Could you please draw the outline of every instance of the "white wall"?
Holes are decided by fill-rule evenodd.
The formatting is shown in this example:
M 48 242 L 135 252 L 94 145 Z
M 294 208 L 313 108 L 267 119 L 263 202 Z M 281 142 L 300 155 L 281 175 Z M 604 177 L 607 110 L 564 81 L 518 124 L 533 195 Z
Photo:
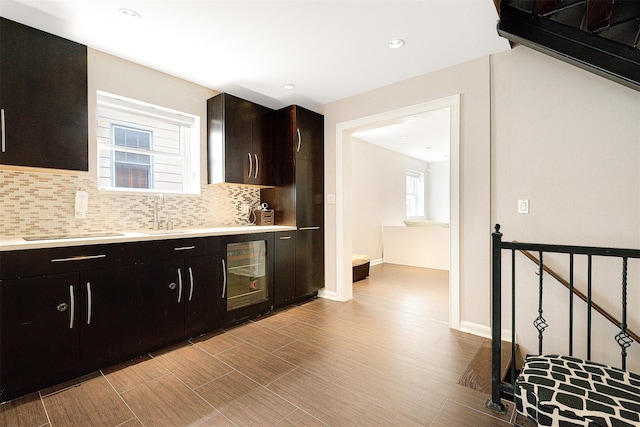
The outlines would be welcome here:
M 461 317 L 466 321 L 484 325 L 489 325 L 489 293 L 488 289 L 490 241 L 488 237 L 490 232 L 490 133 L 489 58 L 485 57 L 450 68 L 408 80 L 326 105 L 319 109 L 325 116 L 325 190 L 327 194 L 336 194 L 336 173 L 339 168 L 345 193 L 351 195 L 356 178 L 351 171 L 352 151 L 350 138 L 344 140 L 344 146 L 336 147 L 336 124 L 460 94 L 461 98 L 461 132 L 460 136 L 461 166 L 460 176 L 461 220 L 460 229 L 462 244 L 460 257 L 462 265 L 460 274 L 461 288 Z M 325 209 L 326 241 L 326 291 L 336 293 L 338 280 L 344 281 L 343 272 L 337 272 L 336 249 L 339 244 L 348 258 L 351 252 L 353 210 L 350 199 L 346 198 L 342 207 L 349 217 L 340 236 L 336 235 L 336 205 L 327 204 Z M 337 151 L 341 151 L 343 164 L 337 165 Z M 350 267 L 350 259 L 342 259 L 341 263 Z M 344 248 L 346 240 L 349 246 Z
M 450 200 L 450 163 L 448 162 L 432 162 L 428 164 L 427 195 L 427 219 L 440 222 L 449 222 L 450 216 L 449 204 Z
M 345 166 L 351 164 L 351 141 L 344 138 L 344 146 L 336 147 L 336 124 L 461 93 L 461 169 L 460 173 L 461 235 L 460 309 L 463 325 L 475 325 L 486 331 L 490 325 L 490 234 L 495 223 L 501 223 L 505 239 L 536 242 L 640 248 L 640 93 L 525 47 L 518 46 L 510 51 L 395 84 L 324 106 L 325 121 L 326 191 L 330 194 L 336 191 L 336 172 L 347 171 L 342 180 L 344 192 L 351 194 L 356 179 Z M 351 221 L 346 223 L 343 235 L 336 236 L 336 205 L 326 205 L 327 290 L 335 291 L 338 276 L 335 259 L 336 247 L 352 239 Z M 615 281 L 602 281 L 609 287 L 597 292 L 605 306 L 614 306 L 620 298 L 620 271 L 617 267 Z M 520 215 L 516 213 L 517 199 L 530 199 L 530 215 Z M 549 317 L 566 317 L 566 308 L 550 309 Z M 596 335 L 612 340 L 606 326 L 597 326 Z M 630 275 L 637 288 L 640 266 L 631 266 Z M 629 299 L 634 305 L 640 298 L 640 289 L 630 292 Z M 528 329 L 533 319 L 524 315 L 519 321 Z M 529 281 L 533 269 L 525 263 L 523 273 Z M 640 330 L 640 319 L 630 318 L 632 329 Z M 549 299 L 558 291 L 549 283 L 546 288 Z M 338 151 L 343 154 L 344 165 L 335 165 Z M 350 200 L 344 200 L 345 210 L 351 212 Z M 637 349 L 633 360 L 640 360 Z
M 533 242 L 630 248 L 640 248 L 640 92 L 636 91 L 527 48 L 518 45 L 512 51 L 492 56 L 492 223 L 501 223 L 505 240 Z M 544 282 L 545 301 L 555 301 L 552 305 L 545 304 L 544 316 L 550 325 L 546 335 L 545 351 L 567 352 L 567 292 L 547 276 Z M 594 300 L 620 318 L 621 282 L 621 261 L 610 263 L 597 257 L 594 261 Z M 594 359 L 620 366 L 620 350 L 612 336 L 617 332 L 594 312 Z M 537 341 L 531 323 L 537 314 L 537 304 L 524 304 L 518 312 L 517 322 L 522 348 L 537 352 Z M 636 307 L 640 297 L 640 266 L 630 261 L 629 326 L 637 333 L 640 329 L 640 316 Z M 529 261 L 518 261 L 518 280 L 524 280 L 518 299 L 537 301 L 538 278 L 533 273 L 535 266 Z M 546 261 L 565 278 L 569 277 L 567 256 L 548 256 Z M 586 293 L 586 273 L 585 260 L 576 260 L 575 284 Z M 640 351 L 636 343 L 631 349 L 629 369 L 640 372 Z M 585 356 L 585 334 L 576 332 L 576 355 Z M 530 214 L 517 214 L 517 199 L 530 199 Z M 586 319 L 585 303 L 576 300 L 576 310 L 580 320 Z M 553 331 L 560 333 L 558 339 L 554 338 Z M 511 299 L 508 293 L 502 300 Z
M 352 138 L 352 145 L 353 152 L 352 161 L 352 170 L 353 176 L 358 178 L 353 180 L 352 207 L 353 252 L 368 255 L 372 261 L 380 260 L 383 256 L 382 239 L 382 225 L 404 225 L 402 221 L 406 216 L 406 169 L 410 169 L 424 173 L 427 180 L 427 163 L 378 146 L 358 139 Z

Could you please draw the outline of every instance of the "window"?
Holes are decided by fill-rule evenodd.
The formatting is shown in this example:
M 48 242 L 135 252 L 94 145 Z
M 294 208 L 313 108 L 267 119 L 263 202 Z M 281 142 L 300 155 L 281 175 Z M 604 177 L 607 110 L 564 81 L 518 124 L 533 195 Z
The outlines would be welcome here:
M 200 193 L 199 173 L 199 118 L 188 114 L 101 92 L 98 92 L 97 114 L 98 184 L 101 189 L 136 191 L 186 193 Z
M 406 218 L 424 217 L 424 173 L 410 170 L 406 170 Z

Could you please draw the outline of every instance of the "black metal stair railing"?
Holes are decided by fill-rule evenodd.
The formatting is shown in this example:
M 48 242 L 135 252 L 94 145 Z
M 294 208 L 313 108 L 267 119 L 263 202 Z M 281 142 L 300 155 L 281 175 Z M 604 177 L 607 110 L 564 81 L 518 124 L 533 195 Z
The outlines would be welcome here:
M 591 360 L 592 311 L 595 310 L 618 327 L 619 331 L 614 338 L 621 350 L 621 367 L 626 370 L 627 350 L 634 342 L 638 342 L 638 336 L 629 330 L 627 322 L 628 266 L 628 259 L 640 259 L 640 249 L 626 249 L 513 242 L 503 242 L 499 224 L 496 224 L 492 238 L 492 392 L 486 406 L 501 413 L 505 411 L 501 398 L 513 399 L 516 370 L 515 363 L 512 364 L 508 383 L 502 380 L 500 371 L 501 361 L 502 302 L 502 252 L 507 250 L 511 252 L 511 355 L 512 361 L 516 360 L 515 350 L 516 346 L 516 252 L 521 252 L 538 263 L 538 315 L 532 323 L 538 334 L 538 354 L 543 354 L 544 332 L 549 325 L 544 317 L 543 297 L 545 272 L 559 281 L 569 289 L 569 329 L 568 346 L 569 356 L 573 355 L 574 330 L 573 326 L 574 316 L 573 295 L 577 295 L 587 303 L 587 359 Z M 621 259 L 621 306 L 622 320 L 617 320 L 592 300 L 593 257 L 611 257 Z M 569 254 L 569 279 L 568 283 L 544 264 L 543 259 L 544 253 L 554 253 Z M 587 257 L 587 295 L 582 294 L 574 286 L 574 255 L 583 255 Z M 531 252 L 539 254 L 537 259 Z

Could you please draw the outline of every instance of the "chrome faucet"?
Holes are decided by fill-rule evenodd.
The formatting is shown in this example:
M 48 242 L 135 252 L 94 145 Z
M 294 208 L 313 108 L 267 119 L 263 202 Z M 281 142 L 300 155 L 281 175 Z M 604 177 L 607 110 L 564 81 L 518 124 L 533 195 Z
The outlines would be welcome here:
M 153 221 L 153 230 L 158 230 L 159 228 L 159 217 L 158 213 L 160 205 L 164 204 L 164 198 L 162 194 L 157 194 L 154 199 Z

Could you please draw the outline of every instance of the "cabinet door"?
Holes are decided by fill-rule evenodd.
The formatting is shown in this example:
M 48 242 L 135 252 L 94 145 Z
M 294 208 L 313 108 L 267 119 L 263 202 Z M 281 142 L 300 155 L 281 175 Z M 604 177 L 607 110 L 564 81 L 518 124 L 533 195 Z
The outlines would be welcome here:
M 275 234 L 274 288 L 274 306 L 279 307 L 289 304 L 294 300 L 296 292 L 296 231 L 290 232 L 280 232 Z
M 275 117 L 275 113 L 269 108 L 254 104 L 252 147 L 252 152 L 254 155 L 254 168 L 253 175 L 247 183 L 261 185 L 275 185 L 275 177 L 273 159 L 274 158 L 273 129 Z
M 142 265 L 143 330 L 143 340 L 145 348 L 150 349 L 157 348 L 163 345 L 176 342 L 184 337 L 184 287 L 183 274 L 184 266 L 183 259 L 149 263 Z
M 68 273 L 55 275 L 5 281 L 0 283 L 0 303 L 1 323 L 0 344 L 2 348 L 0 355 L 0 390 L 4 390 L 3 399 L 9 398 L 47 386 L 62 380 L 78 365 L 80 348 L 79 337 L 78 273 Z
M 225 149 L 224 153 L 225 157 L 225 182 L 244 184 L 256 182 L 253 178 L 254 169 L 253 136 L 253 130 L 254 108 L 251 102 L 226 94 L 224 94 L 224 125 L 225 133 L 224 137 Z
M 185 319 L 185 336 L 190 337 L 210 331 L 222 325 L 225 310 L 221 299 L 222 285 L 220 274 L 221 270 L 219 260 L 212 256 L 204 256 L 200 257 L 185 259 L 184 281 Z
M 2 18 L 0 24 L 0 107 L 3 111 L 5 147 L 0 152 L 0 163 L 15 165 L 88 171 L 88 129 L 87 62 L 86 46 L 81 45 L 12 21 Z
M 322 228 L 317 229 L 299 230 L 296 233 L 296 297 L 306 296 L 315 292 L 324 286 L 324 234 Z
M 324 117 L 318 113 L 296 106 L 294 114 L 295 115 L 294 128 L 292 130 L 294 133 L 294 142 L 296 153 L 296 158 L 301 159 L 317 161 L 323 163 L 324 131 Z
M 82 311 L 79 320 L 81 327 L 81 354 L 82 364 L 85 369 L 97 369 L 139 354 L 142 348 L 141 337 L 141 299 L 139 266 L 124 266 L 80 273 L 80 288 L 79 295 L 81 299 Z
M 296 225 L 299 227 L 322 227 L 324 223 L 324 186 L 322 169 L 323 165 L 317 162 L 309 160 L 296 160 Z

